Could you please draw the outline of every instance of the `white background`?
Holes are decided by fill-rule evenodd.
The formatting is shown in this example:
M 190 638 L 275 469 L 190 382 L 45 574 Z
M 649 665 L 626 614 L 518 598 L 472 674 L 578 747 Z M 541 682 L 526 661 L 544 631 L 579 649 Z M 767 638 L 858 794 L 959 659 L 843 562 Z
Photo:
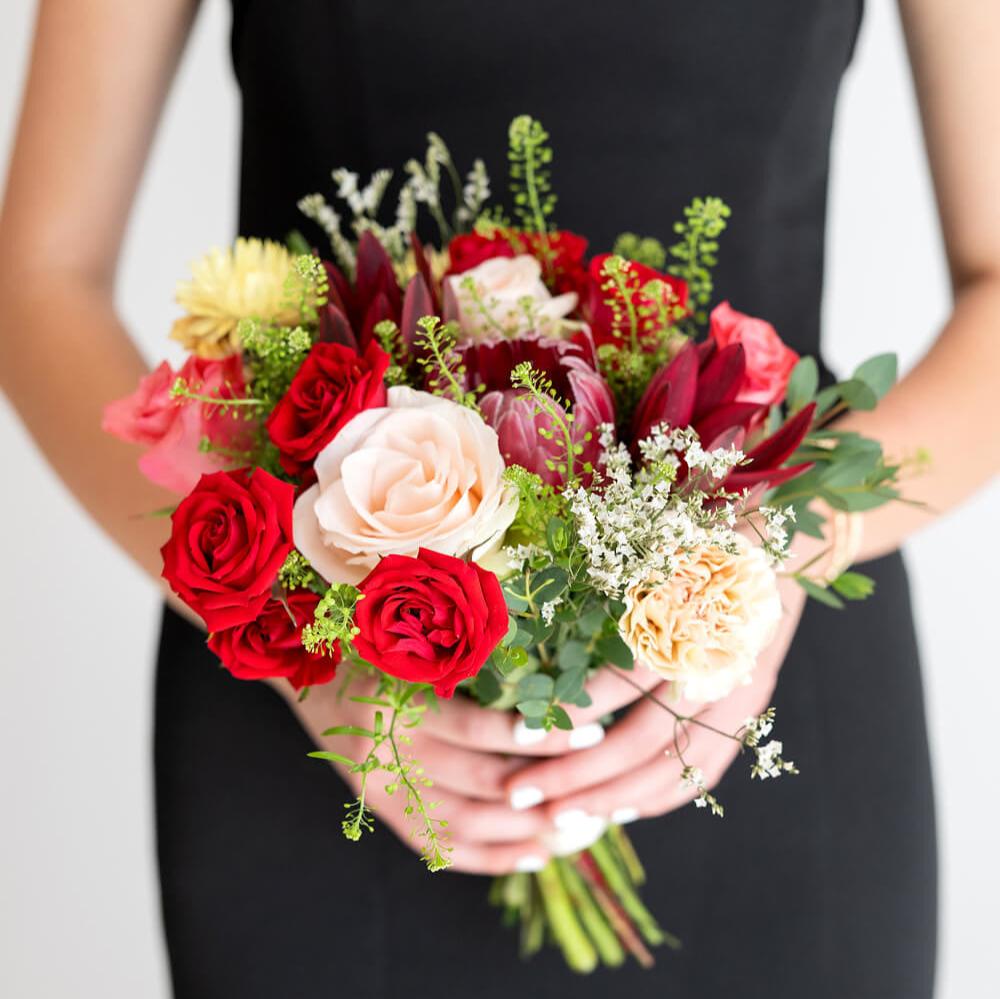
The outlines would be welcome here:
M 3 687 L 0 696 L 0 993 L 13 999 L 80 997 L 165 999 L 168 991 L 158 921 L 151 812 L 150 721 L 156 602 L 152 589 L 88 522 L 32 447 L 7 405 L 0 399 L 0 449 L 4 486 L 0 494 L 0 626 Z M 995 621 L 997 544 L 992 539 L 1000 510 L 997 486 L 913 541 L 908 550 L 924 656 L 941 825 L 943 880 L 941 999 L 984 996 L 993 967 L 1000 869 L 994 844 L 1000 814 L 992 794 L 992 726 L 1000 693 L 996 643 L 983 621 Z M 912 93 L 896 18 L 889 0 L 870 0 L 861 44 L 843 91 L 835 141 L 825 318 L 827 355 L 841 371 L 876 349 L 896 349 L 907 367 L 917 358 L 948 311 L 948 291 Z M 237 134 L 236 98 L 227 63 L 228 4 L 207 0 L 160 131 L 132 223 L 120 279 L 120 307 L 131 330 L 151 359 L 164 354 L 173 283 L 208 245 L 227 242 L 234 227 Z M 18 95 L 27 58 L 33 5 L 26 0 L 6 0 L 0 42 L 0 164 L 12 138 Z

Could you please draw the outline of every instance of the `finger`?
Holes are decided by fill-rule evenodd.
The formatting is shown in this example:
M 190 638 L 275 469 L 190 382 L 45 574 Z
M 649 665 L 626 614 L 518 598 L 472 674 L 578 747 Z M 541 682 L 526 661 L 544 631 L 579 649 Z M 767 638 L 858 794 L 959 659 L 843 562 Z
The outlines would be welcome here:
M 570 795 L 627 773 L 660 754 L 673 742 L 675 733 L 674 719 L 661 705 L 651 700 L 644 700 L 630 709 L 627 715 L 609 729 L 606 739 L 597 747 L 526 765 L 515 771 L 506 784 L 511 806 L 517 808 L 529 808 L 541 802 Z M 669 685 L 664 684 L 653 691 L 653 695 L 662 698 L 669 694 Z
M 661 815 L 691 802 L 698 794 L 698 789 L 682 780 L 683 767 L 676 755 L 663 753 L 630 772 L 587 789 L 550 802 L 545 808 L 556 827 L 564 829 L 595 815 L 607 817 L 620 825 L 638 818 Z M 739 743 L 702 730 L 700 738 L 692 738 L 684 754 L 685 761 L 702 770 L 707 788 L 714 787 L 739 753 Z
M 487 845 L 457 841 L 450 844 L 451 850 L 448 856 L 451 863 L 450 870 L 464 873 L 497 876 L 518 872 L 535 872 L 541 870 L 550 858 L 549 850 L 536 841 L 529 840 L 516 843 L 497 845 Z
M 424 731 L 428 736 L 450 744 L 470 747 L 482 751 L 530 755 L 558 755 L 595 745 L 603 739 L 604 731 L 598 719 L 631 703 L 662 682 L 652 670 L 640 669 L 627 673 L 612 667 L 603 667 L 586 685 L 593 702 L 588 708 L 566 707 L 575 728 L 568 732 L 560 731 L 528 730 L 520 719 L 507 712 L 490 711 L 467 699 L 458 698 L 441 703 L 439 712 L 425 715 Z
M 433 782 L 434 788 L 441 788 L 472 799 L 500 802 L 507 802 L 507 783 L 512 776 L 525 766 L 524 758 L 498 754 L 478 752 L 427 737 L 425 733 L 415 733 L 412 749 L 414 757 L 419 760 L 426 774 Z

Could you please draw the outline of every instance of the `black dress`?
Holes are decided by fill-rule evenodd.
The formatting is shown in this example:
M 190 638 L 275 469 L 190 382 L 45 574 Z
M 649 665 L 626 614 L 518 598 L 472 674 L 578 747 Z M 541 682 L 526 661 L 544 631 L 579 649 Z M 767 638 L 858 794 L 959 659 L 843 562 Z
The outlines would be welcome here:
M 176 994 L 183 999 L 419 996 L 530 997 L 626 995 L 702 999 L 740 995 L 778 999 L 923 999 L 932 993 L 936 920 L 934 820 L 919 668 L 904 566 L 896 555 L 864 567 L 878 582 L 874 597 L 842 614 L 812 603 L 806 611 L 776 691 L 781 736 L 801 768 L 800 777 L 752 786 L 742 765 L 719 788 L 728 812 L 721 822 L 691 808 L 630 827 L 651 876 L 645 897 L 662 922 L 686 941 L 680 954 L 664 953 L 652 973 L 632 967 L 575 979 L 554 950 L 521 964 L 514 937 L 486 904 L 485 878 L 430 874 L 383 828 L 359 846 L 339 835 L 344 790 L 334 772 L 306 758 L 309 742 L 286 707 L 264 686 L 233 680 L 219 668 L 198 634 L 168 612 L 158 665 L 156 752 L 158 835 L 165 927 Z M 329 169 L 344 164 L 363 173 L 422 154 L 427 130 L 439 131 L 462 165 L 481 154 L 502 187 L 506 123 L 523 111 L 540 118 L 554 138 L 558 224 L 585 234 L 602 250 L 621 229 L 669 238 L 669 226 L 693 194 L 720 194 L 734 207 L 716 285 L 738 308 L 770 319 L 800 353 L 818 351 L 829 141 L 837 88 L 851 54 L 860 15 L 859 0 L 655 0 L 601 4 L 587 0 L 537 0 L 499 4 L 453 0 L 236 0 L 232 46 L 244 100 L 240 232 L 281 239 L 292 227 L 308 228 L 295 209 L 300 195 L 330 188 Z

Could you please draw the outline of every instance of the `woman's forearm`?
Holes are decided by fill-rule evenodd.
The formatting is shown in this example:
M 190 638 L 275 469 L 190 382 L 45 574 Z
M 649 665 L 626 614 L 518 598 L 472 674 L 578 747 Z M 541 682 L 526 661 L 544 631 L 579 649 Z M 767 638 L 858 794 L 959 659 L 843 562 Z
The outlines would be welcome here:
M 137 469 L 138 448 L 110 437 L 100 429 L 104 403 L 132 392 L 147 367 L 114 313 L 110 290 L 75 274 L 12 273 L 9 269 L 0 280 L 0 384 L 55 471 L 102 528 L 153 578 L 159 578 L 159 547 L 167 537 L 169 522 L 164 518 L 147 516 L 177 499 L 146 480 Z
M 957 292 L 954 310 L 943 332 L 922 361 L 870 412 L 853 412 L 837 423 L 839 428 L 855 430 L 882 442 L 887 459 L 897 462 L 914 458 L 923 450 L 930 459 L 923 469 L 906 475 L 903 484 L 904 498 L 925 504 L 918 507 L 895 502 L 864 515 L 864 538 L 860 559 L 873 558 L 895 549 L 911 534 L 972 495 L 1000 470 L 1000 432 L 997 425 L 997 408 L 1000 401 L 1000 276 L 990 276 L 968 282 Z

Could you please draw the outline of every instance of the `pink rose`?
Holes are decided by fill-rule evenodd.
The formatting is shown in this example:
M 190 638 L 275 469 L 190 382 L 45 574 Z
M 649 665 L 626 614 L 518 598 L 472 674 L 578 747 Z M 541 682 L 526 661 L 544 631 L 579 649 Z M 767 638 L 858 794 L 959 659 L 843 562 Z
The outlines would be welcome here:
M 149 448 L 139 461 L 139 468 L 149 480 L 179 494 L 189 494 L 203 474 L 213 473 L 233 464 L 230 459 L 216 452 L 204 453 L 199 449 L 203 436 L 225 449 L 238 449 L 247 443 L 249 427 L 241 413 L 224 413 L 218 405 L 171 397 L 171 389 L 178 377 L 183 378 L 192 391 L 202 395 L 224 398 L 238 398 L 245 395 L 246 389 L 241 362 L 238 356 L 233 355 L 221 360 L 210 360 L 192 356 L 176 374 L 167 362 L 161 363 L 153 372 L 142 378 L 135 393 L 106 405 L 101 428 L 123 440 L 143 445 Z
M 772 325 L 765 321 L 734 310 L 728 302 L 723 302 L 712 311 L 709 334 L 720 349 L 739 342 L 744 348 L 746 365 L 741 385 L 734 401 L 769 405 L 779 403 L 784 397 L 791 372 L 799 360 L 799 355 L 783 343 Z

